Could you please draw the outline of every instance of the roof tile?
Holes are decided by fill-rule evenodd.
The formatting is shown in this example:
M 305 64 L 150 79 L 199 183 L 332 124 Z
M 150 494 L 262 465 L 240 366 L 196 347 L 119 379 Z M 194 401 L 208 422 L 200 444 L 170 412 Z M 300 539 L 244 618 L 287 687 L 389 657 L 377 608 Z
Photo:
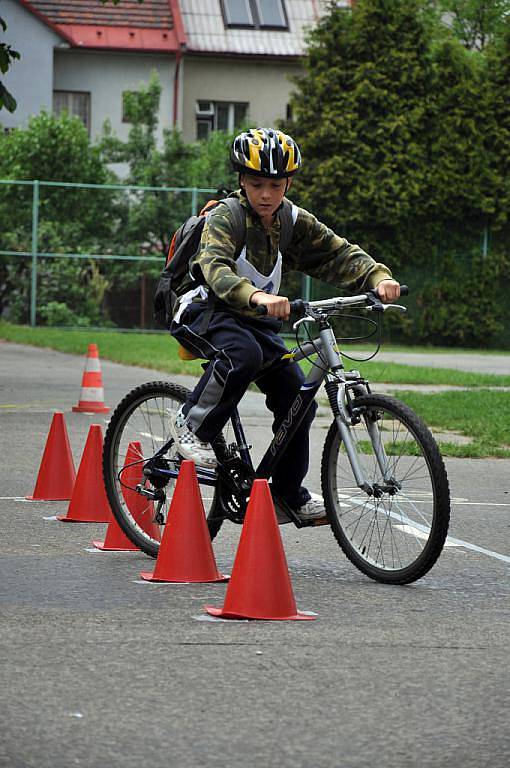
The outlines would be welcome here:
M 55 24 L 62 25 L 68 24 L 75 25 L 83 24 L 88 25 L 147 28 L 173 29 L 173 19 L 168 0 L 146 0 L 142 3 L 132 0 L 124 0 L 116 6 L 111 2 L 104 4 L 97 0 L 29 0 L 28 4 Z

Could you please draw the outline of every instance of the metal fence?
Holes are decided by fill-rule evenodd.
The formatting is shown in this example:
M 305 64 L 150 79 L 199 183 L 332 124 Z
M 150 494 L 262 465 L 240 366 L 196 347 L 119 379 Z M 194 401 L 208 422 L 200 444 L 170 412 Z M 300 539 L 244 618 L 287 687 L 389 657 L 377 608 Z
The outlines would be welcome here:
M 41 204 L 41 192 L 45 188 L 104 190 L 128 195 L 132 193 L 167 193 L 189 196 L 189 215 L 196 215 L 204 201 L 217 192 L 215 189 L 198 187 L 162 187 L 110 184 L 93 184 L 32 180 L 7 180 L 0 180 L 0 191 L 7 186 L 31 188 L 31 201 L 30 250 L 15 250 L 3 248 L 2 235 L 0 231 L 0 257 L 30 259 L 29 321 L 32 327 L 37 325 L 38 317 L 37 305 L 38 295 L 38 269 L 41 259 L 73 259 L 109 262 L 144 262 L 160 268 L 162 264 L 162 254 L 150 255 L 141 253 L 137 255 L 117 253 L 79 253 L 72 250 L 60 252 L 51 252 L 40 249 L 40 235 L 41 221 L 44 214 Z M 312 280 L 305 276 L 301 282 L 301 289 L 305 296 L 310 297 L 312 290 Z M 139 300 L 144 304 L 146 294 L 153 286 L 148 287 L 143 279 Z M 141 317 L 145 316 L 142 310 Z M 140 325 L 144 326 L 143 319 Z
M 9 272 L 6 263 L 23 259 L 27 260 L 27 268 L 23 270 L 25 292 L 22 297 L 24 318 L 34 327 L 44 319 L 44 306 L 38 306 L 38 297 L 46 286 L 38 279 L 46 260 L 85 260 L 93 264 L 123 262 L 127 264 L 140 263 L 145 268 L 128 270 L 124 273 L 130 276 L 131 286 L 129 290 L 110 291 L 107 295 L 107 311 L 100 314 L 101 320 L 94 327 L 116 327 L 120 329 L 153 329 L 149 297 L 153 292 L 164 258 L 162 250 L 134 248 L 132 244 L 117 238 L 117 246 L 131 252 L 94 252 L 82 252 L 75 242 L 74 249 L 67 240 L 59 244 L 59 250 L 45 250 L 43 245 L 53 241 L 45 236 L 45 228 L 48 224 L 48 205 L 59 189 L 66 190 L 64 203 L 68 204 L 74 189 L 108 193 L 108 200 L 118 197 L 136 203 L 145 195 L 164 196 L 163 221 L 169 235 L 187 215 L 196 215 L 206 200 L 218 191 L 210 188 L 170 186 L 166 187 L 113 184 L 90 184 L 66 182 L 0 179 L 0 261 L 4 276 Z M 332 288 L 310 278 L 294 273 L 286 276 L 282 288 L 289 297 L 294 298 L 300 295 L 306 299 L 331 295 Z M 469 259 L 472 252 L 486 256 L 498 244 L 492 242 L 489 231 L 485 229 L 463 251 L 461 258 Z M 8 227 L 10 211 L 14 217 L 16 205 L 23 209 L 22 235 L 7 247 L 5 233 Z M 423 281 L 415 264 L 410 272 L 404 271 L 399 276 L 417 286 Z M 61 226 L 65 232 L 65 215 L 59 217 L 59 209 L 53 208 L 52 226 Z M 115 267 L 103 269 L 108 274 L 115 274 Z M 9 296 L 4 292 L 4 303 L 9 304 Z M 167 223 L 165 202 L 169 201 Z M 430 262 L 423 268 L 430 271 L 432 266 Z
M 200 195 L 215 193 L 214 189 L 191 187 L 147 187 L 131 185 L 101 184 L 90 184 L 33 180 L 0 180 L 0 185 L 32 187 L 31 247 L 30 251 L 14 250 L 0 250 L 0 256 L 31 259 L 30 303 L 30 324 L 34 327 L 37 323 L 37 293 L 38 259 L 45 258 L 88 259 L 95 261 L 142 261 L 161 265 L 161 256 L 86 253 L 66 252 L 47 252 L 39 250 L 40 206 L 40 192 L 43 187 L 109 190 L 127 193 L 132 192 L 158 192 L 182 194 L 188 194 L 190 198 L 189 215 L 197 215 Z

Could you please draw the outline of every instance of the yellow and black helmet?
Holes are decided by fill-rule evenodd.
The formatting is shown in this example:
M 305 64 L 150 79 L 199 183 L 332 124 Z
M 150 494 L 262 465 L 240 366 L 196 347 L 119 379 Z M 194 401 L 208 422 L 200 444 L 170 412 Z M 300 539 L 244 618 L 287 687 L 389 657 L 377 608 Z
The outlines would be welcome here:
M 291 137 L 278 130 L 259 128 L 244 131 L 236 137 L 231 148 L 230 158 L 234 169 L 240 173 L 244 173 L 271 178 L 288 178 L 297 172 L 301 165 L 301 156 L 298 146 Z

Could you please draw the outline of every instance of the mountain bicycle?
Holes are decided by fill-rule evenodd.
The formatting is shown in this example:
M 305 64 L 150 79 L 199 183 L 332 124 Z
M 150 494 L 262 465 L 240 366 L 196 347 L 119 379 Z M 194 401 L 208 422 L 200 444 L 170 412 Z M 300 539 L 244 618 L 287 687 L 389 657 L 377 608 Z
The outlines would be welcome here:
M 441 455 L 429 428 L 408 406 L 391 396 L 373 393 L 368 381 L 356 370 L 346 371 L 331 319 L 355 307 L 377 314 L 369 320 L 380 328 L 382 315 L 389 310 L 404 312 L 407 308 L 396 304 L 382 304 L 375 290 L 360 295 L 315 301 L 291 301 L 297 345 L 285 358 L 313 361 L 310 370 L 284 421 L 272 439 L 257 468 L 253 463 L 238 410 L 231 417 L 232 442 L 225 431 L 212 443 L 218 463 L 216 470 L 196 467 L 211 537 L 215 537 L 225 520 L 242 524 L 254 478 L 270 479 L 277 462 L 284 460 L 286 447 L 323 384 L 333 419 L 324 443 L 321 468 L 321 483 L 327 518 L 305 522 L 272 492 L 279 522 L 304 527 L 328 523 L 341 549 L 356 568 L 379 583 L 408 584 L 424 576 L 439 558 L 447 535 L 450 513 L 449 481 Z M 129 539 L 148 555 L 156 557 L 159 547 L 156 532 L 162 533 L 181 463 L 170 429 L 170 421 L 187 397 L 188 389 L 170 382 L 154 381 L 137 387 L 124 397 L 113 414 L 105 435 L 103 468 L 106 490 L 114 516 Z M 318 338 L 299 339 L 299 330 L 311 323 L 318 325 Z M 125 499 L 135 491 L 142 503 L 135 514 Z M 140 480 L 133 486 L 133 466 Z

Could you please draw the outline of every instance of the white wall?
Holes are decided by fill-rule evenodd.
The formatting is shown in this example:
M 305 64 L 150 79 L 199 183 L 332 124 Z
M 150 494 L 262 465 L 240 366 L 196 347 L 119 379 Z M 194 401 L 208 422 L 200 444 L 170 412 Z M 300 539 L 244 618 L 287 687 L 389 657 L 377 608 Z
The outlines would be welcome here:
M 9 70 L 1 79 L 17 101 L 17 109 L 12 114 L 3 108 L 0 113 L 0 125 L 4 127 L 15 127 L 25 125 L 29 117 L 39 113 L 42 108 L 52 111 L 53 71 L 53 48 L 64 42 L 53 31 L 20 4 L 11 0 L 3 0 L 0 4 L 0 15 L 7 23 L 7 31 L 4 36 L 7 43 L 20 53 L 21 59 L 13 62 Z
M 71 50 L 55 50 L 54 90 L 87 91 L 91 93 L 91 139 L 101 136 L 103 123 L 108 118 L 116 135 L 122 140 L 126 139 L 131 125 L 122 121 L 122 91 L 139 89 L 140 84 L 148 84 L 153 69 L 157 71 L 162 88 L 160 104 L 159 138 L 163 128 L 171 128 L 173 124 L 173 91 L 175 59 L 169 56 L 134 53 L 103 52 L 71 49 Z
M 184 72 L 182 131 L 186 141 L 196 141 L 196 114 L 195 109 L 197 100 L 213 101 L 249 102 L 248 120 L 254 125 L 269 127 L 286 117 L 286 107 L 294 87 L 288 78 L 292 75 L 298 75 L 303 73 L 299 63 L 273 59 L 268 61 L 257 59 L 245 60 L 196 56 L 187 55 L 183 60 Z

